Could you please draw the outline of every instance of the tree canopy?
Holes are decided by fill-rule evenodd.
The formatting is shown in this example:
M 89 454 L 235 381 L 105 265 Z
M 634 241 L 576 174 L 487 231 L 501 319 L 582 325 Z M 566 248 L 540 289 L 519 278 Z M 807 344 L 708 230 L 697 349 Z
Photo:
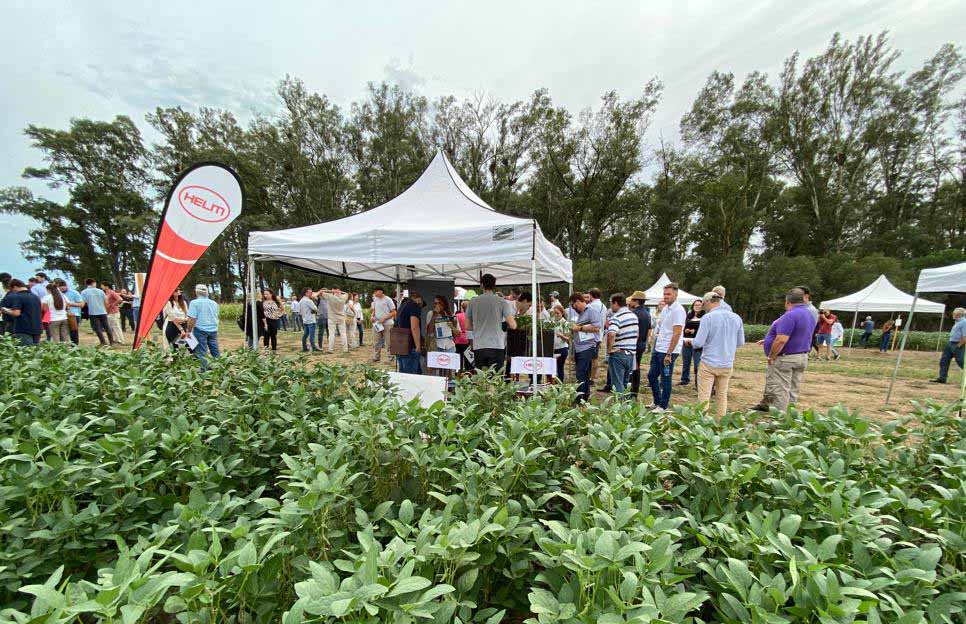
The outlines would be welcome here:
M 278 82 L 278 109 L 257 113 L 243 125 L 230 110 L 159 108 L 145 117 L 160 139 L 147 147 L 135 122 L 122 115 L 109 122 L 75 119 L 66 130 L 28 126 L 25 132 L 42 156 L 44 167 L 26 169 L 23 175 L 69 191 L 62 205 L 16 187 L 0 190 L 0 210 L 32 216 L 39 224 L 22 247 L 29 259 L 79 278 L 111 276 L 116 282 L 146 266 L 161 200 L 175 176 L 195 160 L 220 160 L 237 169 L 249 195 L 245 212 L 212 247 L 189 277 L 231 298 L 241 289 L 248 231 L 307 225 L 346 216 L 389 200 L 415 181 L 437 149 L 443 149 L 472 189 L 502 212 L 537 219 L 546 235 L 576 261 L 576 286 L 628 291 L 646 286 L 664 270 L 696 293 L 720 282 L 729 285 L 730 299 L 751 318 L 772 310 L 780 290 L 805 281 L 826 299 L 863 287 L 883 270 L 900 287 L 909 289 L 919 268 L 966 259 L 966 100 L 961 85 L 966 67 L 961 49 L 947 44 L 910 73 L 895 69 L 900 55 L 884 33 L 849 41 L 836 34 L 823 52 L 807 59 L 792 55 L 775 78 L 756 71 L 742 78 L 714 70 L 680 119 L 680 140 L 646 144 L 645 136 L 662 96 L 662 82 L 650 77 L 635 94 L 603 93 L 597 105 L 581 111 L 566 110 L 543 88 L 522 101 L 500 102 L 485 94 L 431 99 L 386 83 L 369 84 L 365 97 L 343 110 L 290 75 Z M 266 265 L 260 277 L 270 285 L 314 283 L 317 278 Z

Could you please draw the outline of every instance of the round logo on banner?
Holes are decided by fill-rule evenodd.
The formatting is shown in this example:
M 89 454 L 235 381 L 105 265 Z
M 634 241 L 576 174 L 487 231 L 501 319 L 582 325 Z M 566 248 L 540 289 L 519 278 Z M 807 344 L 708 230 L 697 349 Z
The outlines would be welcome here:
M 437 358 L 438 363 L 442 366 L 447 366 L 451 363 L 451 359 L 449 355 L 438 355 Z
M 524 364 L 524 368 L 529 371 L 534 371 L 534 363 L 532 359 L 527 359 Z M 543 363 L 539 359 L 536 363 L 536 371 L 542 371 L 543 367 Z
M 232 212 L 229 202 L 219 193 L 209 188 L 198 185 L 191 185 L 180 188 L 178 192 L 178 203 L 187 214 L 200 221 L 208 223 L 218 223 L 226 220 L 231 216 Z

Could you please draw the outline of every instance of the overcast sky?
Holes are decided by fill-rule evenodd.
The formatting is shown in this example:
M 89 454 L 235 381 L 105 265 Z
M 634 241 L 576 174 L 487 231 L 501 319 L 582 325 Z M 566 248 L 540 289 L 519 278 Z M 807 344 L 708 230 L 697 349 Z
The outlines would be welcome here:
M 118 113 L 131 116 L 151 141 L 144 114 L 159 106 L 226 107 L 245 120 L 253 110 L 269 112 L 275 108 L 274 86 L 286 73 L 296 76 L 343 107 L 362 96 L 368 81 L 392 80 L 430 97 L 483 91 L 501 100 L 524 99 L 537 88 L 547 87 L 555 101 L 575 111 L 595 104 L 602 93 L 612 89 L 632 98 L 652 75 L 664 81 L 665 92 L 648 139 L 676 138 L 679 119 L 712 69 L 731 71 L 740 76 L 757 69 L 776 76 L 784 59 L 798 49 L 805 56 L 820 52 L 836 30 L 848 38 L 890 30 L 893 45 L 904 52 L 898 67 L 915 67 L 947 41 L 963 45 L 966 4 L 963 0 L 885 0 L 862 2 L 842 0 L 799 2 L 625 0 L 621 2 L 502 1 L 474 2 L 357 2 L 285 1 L 52 2 L 31 0 L 3 3 L 0 34 L 0 186 L 23 185 L 57 199 L 62 196 L 19 178 L 25 166 L 41 164 L 22 133 L 27 124 L 65 128 L 73 116 L 109 119 Z M 23 258 L 18 243 L 26 237 L 29 225 L 24 218 L 0 214 L 0 269 L 22 276 L 36 268 Z

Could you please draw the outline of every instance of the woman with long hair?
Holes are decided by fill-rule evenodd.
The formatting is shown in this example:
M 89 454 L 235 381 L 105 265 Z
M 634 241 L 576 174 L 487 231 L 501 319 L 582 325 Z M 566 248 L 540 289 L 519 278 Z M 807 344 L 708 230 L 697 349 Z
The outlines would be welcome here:
M 266 324 L 263 342 L 265 347 L 270 347 L 272 351 L 277 351 L 277 339 L 280 323 L 280 319 L 284 313 L 284 305 L 276 296 L 273 291 L 269 289 L 265 289 L 262 294 L 262 306 Z
M 703 302 L 700 298 L 692 303 L 691 308 L 686 317 L 686 321 L 681 337 L 683 341 L 682 354 L 682 371 L 679 385 L 685 386 L 689 385 L 693 371 L 696 384 L 697 381 L 697 372 L 701 358 L 701 350 L 693 348 L 692 343 L 698 332 L 703 314 Z
M 460 327 L 445 296 L 436 294 L 433 304 L 433 309 L 429 316 L 426 330 L 428 335 L 435 340 L 435 352 L 457 353 L 454 337 L 462 335 Z M 436 373 L 440 376 L 451 377 L 452 370 L 441 370 Z
M 882 335 L 880 340 L 879 351 L 881 353 L 885 353 L 889 350 L 891 341 L 892 333 L 894 326 L 894 321 L 890 319 L 884 323 L 882 327 Z
M 48 282 L 46 286 L 47 294 L 42 301 L 42 309 L 45 316 L 49 315 L 49 319 L 50 340 L 56 342 L 68 342 L 70 339 L 68 320 L 68 309 L 65 299 L 57 286 L 53 282 Z
M 571 337 L 571 333 L 567 327 L 566 314 L 563 307 L 559 302 L 553 305 L 551 312 L 552 320 L 558 325 L 554 330 L 554 354 L 556 359 L 557 373 L 557 380 L 562 383 L 564 379 L 565 364 L 568 356 Z
M 164 320 L 162 328 L 163 333 L 172 349 L 177 349 L 177 341 L 186 337 L 187 324 L 188 320 L 187 312 L 188 306 L 180 287 L 175 289 L 167 302 L 166 302 L 162 311 L 162 316 Z

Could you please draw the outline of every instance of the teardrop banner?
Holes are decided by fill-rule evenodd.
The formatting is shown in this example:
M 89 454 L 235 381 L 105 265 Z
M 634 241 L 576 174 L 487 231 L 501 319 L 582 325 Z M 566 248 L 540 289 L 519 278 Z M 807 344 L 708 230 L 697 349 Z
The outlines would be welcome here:
M 137 349 L 173 292 L 211 244 L 242 212 L 244 201 L 244 192 L 240 177 L 230 168 L 217 162 L 206 162 L 193 165 L 179 176 L 168 195 L 163 209 L 141 301 L 140 313 L 133 349 Z

